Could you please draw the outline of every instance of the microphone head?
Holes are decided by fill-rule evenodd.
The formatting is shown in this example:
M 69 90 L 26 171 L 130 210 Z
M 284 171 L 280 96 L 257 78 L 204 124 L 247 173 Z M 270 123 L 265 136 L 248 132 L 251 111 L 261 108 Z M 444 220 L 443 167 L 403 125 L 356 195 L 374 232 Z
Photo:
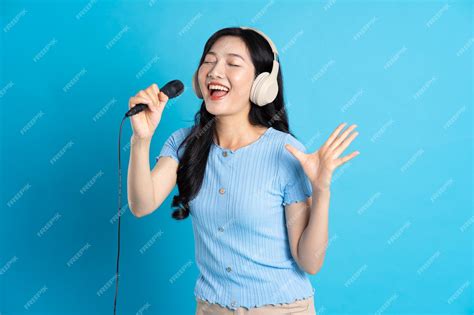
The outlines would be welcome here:
M 184 91 L 184 87 L 183 83 L 179 80 L 173 80 L 169 82 L 164 86 L 161 89 L 162 92 L 167 95 L 170 99 L 178 96 Z

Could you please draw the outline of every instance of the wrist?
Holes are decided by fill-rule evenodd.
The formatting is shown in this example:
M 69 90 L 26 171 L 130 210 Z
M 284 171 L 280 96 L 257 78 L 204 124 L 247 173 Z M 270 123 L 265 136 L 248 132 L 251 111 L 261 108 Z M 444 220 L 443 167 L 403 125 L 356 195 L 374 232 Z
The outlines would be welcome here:
M 130 141 L 132 145 L 135 144 L 150 144 L 151 142 L 151 138 L 153 137 L 139 137 L 134 134 L 132 134 L 131 139 Z
M 312 188 L 313 192 L 320 194 L 328 194 L 330 193 L 330 189 L 329 185 L 328 187 L 323 187 L 316 185 L 312 185 Z

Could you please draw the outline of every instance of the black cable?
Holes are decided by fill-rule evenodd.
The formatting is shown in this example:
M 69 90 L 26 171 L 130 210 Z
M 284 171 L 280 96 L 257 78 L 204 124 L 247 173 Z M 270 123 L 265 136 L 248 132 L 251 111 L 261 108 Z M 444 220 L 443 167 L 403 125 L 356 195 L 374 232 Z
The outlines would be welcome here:
M 116 287 L 114 301 L 114 315 L 116 314 L 116 304 L 118 292 L 119 265 L 120 249 L 120 236 L 121 214 L 121 199 L 122 189 L 121 162 L 121 147 L 120 142 L 123 123 L 128 116 L 124 116 L 120 125 L 118 144 L 118 249 L 117 253 L 116 272 Z

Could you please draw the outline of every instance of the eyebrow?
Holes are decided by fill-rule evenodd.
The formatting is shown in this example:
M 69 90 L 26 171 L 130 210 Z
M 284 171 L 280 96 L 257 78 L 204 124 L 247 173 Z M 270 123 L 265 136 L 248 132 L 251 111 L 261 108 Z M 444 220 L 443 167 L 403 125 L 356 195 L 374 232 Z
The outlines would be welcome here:
M 227 55 L 238 57 L 242 59 L 244 62 L 245 60 L 241 55 L 234 53 L 228 53 Z M 214 51 L 209 51 L 208 54 L 217 55 Z

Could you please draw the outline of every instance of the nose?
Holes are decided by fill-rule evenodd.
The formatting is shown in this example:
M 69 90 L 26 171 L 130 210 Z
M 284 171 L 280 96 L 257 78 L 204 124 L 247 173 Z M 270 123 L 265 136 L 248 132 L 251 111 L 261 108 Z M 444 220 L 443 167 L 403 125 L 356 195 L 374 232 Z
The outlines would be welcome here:
M 223 66 L 221 66 L 221 62 L 217 61 L 214 65 L 210 70 L 208 73 L 208 76 L 212 78 L 217 78 L 215 77 L 223 78 Z

